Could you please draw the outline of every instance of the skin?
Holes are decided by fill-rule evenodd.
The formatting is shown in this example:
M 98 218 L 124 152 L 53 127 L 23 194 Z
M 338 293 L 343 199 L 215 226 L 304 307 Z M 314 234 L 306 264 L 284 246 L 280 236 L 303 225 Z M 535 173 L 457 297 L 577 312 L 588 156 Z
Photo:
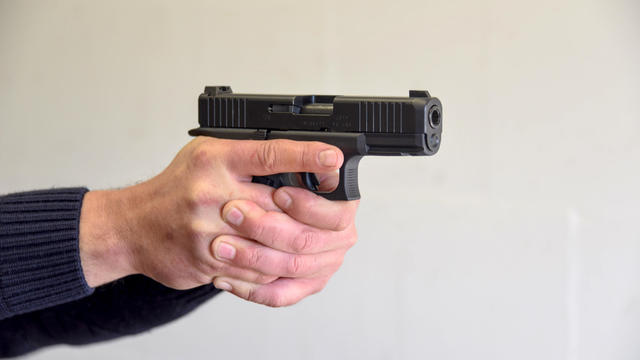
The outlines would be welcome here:
M 88 284 L 93 287 L 133 274 L 143 274 L 175 289 L 187 289 L 213 282 L 215 286 L 250 301 L 271 306 L 287 306 L 321 290 L 340 266 L 348 249 L 356 243 L 357 235 L 354 222 L 358 201 L 329 201 L 302 188 L 284 187 L 277 190 L 264 185 L 251 183 L 252 175 L 266 175 L 284 172 L 312 172 L 318 174 L 322 189 L 331 190 L 338 184 L 336 173 L 344 159 L 339 148 L 319 142 L 298 142 L 286 140 L 244 141 L 198 137 L 185 146 L 163 172 L 148 181 L 120 190 L 92 191 L 85 195 L 80 222 L 80 251 L 83 270 Z

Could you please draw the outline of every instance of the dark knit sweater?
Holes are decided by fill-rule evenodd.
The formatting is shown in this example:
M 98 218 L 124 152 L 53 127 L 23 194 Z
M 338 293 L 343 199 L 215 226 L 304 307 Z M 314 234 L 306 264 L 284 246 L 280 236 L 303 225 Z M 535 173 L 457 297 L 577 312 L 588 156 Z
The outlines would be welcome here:
M 93 290 L 86 284 L 80 262 L 78 247 L 78 234 L 80 214 L 83 196 L 88 191 L 83 188 L 72 188 L 29 192 L 7 195 L 0 198 L 0 319 L 78 299 L 91 294 Z
M 180 317 L 219 292 L 211 285 L 185 291 L 178 291 L 163 286 L 144 276 L 131 276 L 94 289 L 90 288 L 85 282 L 79 256 L 78 237 L 79 220 L 85 188 L 69 188 L 18 193 L 0 197 L 0 356 L 16 356 L 45 346 L 57 344 L 84 344 L 111 339 L 125 335 L 138 333 Z

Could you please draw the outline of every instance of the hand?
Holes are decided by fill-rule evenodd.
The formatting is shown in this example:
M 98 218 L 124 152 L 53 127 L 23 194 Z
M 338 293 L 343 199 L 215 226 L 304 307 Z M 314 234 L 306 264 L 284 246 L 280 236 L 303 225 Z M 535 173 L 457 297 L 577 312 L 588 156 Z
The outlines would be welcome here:
M 274 194 L 275 203 L 286 213 L 275 211 L 266 211 L 251 201 L 239 200 L 230 201 L 223 208 L 224 218 L 243 236 L 222 235 L 216 238 L 212 245 L 213 251 L 219 259 L 231 265 L 254 270 L 269 276 L 277 277 L 277 280 L 267 284 L 249 281 L 229 276 L 219 276 L 214 279 L 214 285 L 247 300 L 271 306 L 284 306 L 293 304 L 307 296 L 320 291 L 341 265 L 346 252 L 356 242 L 357 236 L 354 222 L 356 210 L 360 201 L 330 201 L 301 188 L 284 187 L 277 190 Z
M 254 267 L 247 265 L 240 266 L 219 260 L 210 252 L 212 239 L 225 235 L 242 235 L 222 219 L 222 209 L 230 200 L 241 200 L 243 205 L 274 214 L 282 210 L 273 202 L 274 189 L 264 185 L 251 183 L 252 175 L 265 175 L 283 172 L 309 172 L 328 174 L 335 172 L 343 163 L 343 156 L 337 147 L 317 142 L 297 142 L 285 140 L 255 141 L 224 140 L 200 137 L 187 144 L 163 172 L 150 180 L 137 185 L 119 190 L 90 192 L 85 195 L 80 222 L 80 254 L 86 280 L 90 286 L 97 286 L 130 274 L 141 273 L 173 288 L 185 289 L 212 282 L 213 277 L 227 277 L 256 284 L 270 283 L 277 278 L 278 271 L 264 268 L 261 262 Z M 280 213 L 281 229 L 288 234 L 290 227 L 300 224 Z M 238 259 L 243 258 L 240 250 Z

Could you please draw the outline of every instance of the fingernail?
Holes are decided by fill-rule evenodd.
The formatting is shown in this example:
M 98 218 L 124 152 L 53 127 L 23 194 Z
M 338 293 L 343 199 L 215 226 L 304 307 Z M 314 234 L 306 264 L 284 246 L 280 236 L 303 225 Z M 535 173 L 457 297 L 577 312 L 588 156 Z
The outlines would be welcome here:
M 232 290 L 232 286 L 228 283 L 223 281 L 219 281 L 221 282 L 214 283 L 214 286 L 219 289 L 221 290 L 230 291 Z
M 291 196 L 284 190 L 281 190 L 276 192 L 275 197 L 274 199 L 276 203 L 280 208 L 285 209 L 289 208 L 291 206 L 292 200 Z
M 226 221 L 235 225 L 239 225 L 242 223 L 243 219 L 243 215 L 241 211 L 234 207 L 233 207 L 228 211 L 226 212 L 225 217 L 225 221 Z
M 338 157 L 337 153 L 333 150 L 323 150 L 319 155 L 319 160 L 322 165 L 330 167 L 336 165 L 338 158 Z
M 216 256 L 221 259 L 225 259 L 230 260 L 234 258 L 236 254 L 236 249 L 231 245 L 227 243 L 222 242 L 217 246 L 216 251 Z

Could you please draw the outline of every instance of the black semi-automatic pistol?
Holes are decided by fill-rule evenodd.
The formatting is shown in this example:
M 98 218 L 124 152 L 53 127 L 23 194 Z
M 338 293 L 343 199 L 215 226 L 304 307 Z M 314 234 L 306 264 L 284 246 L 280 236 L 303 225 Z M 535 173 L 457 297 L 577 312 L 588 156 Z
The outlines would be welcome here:
M 360 198 L 358 183 L 358 163 L 364 155 L 435 155 L 441 144 L 443 114 L 441 102 L 426 91 L 411 90 L 408 97 L 371 97 L 359 96 L 234 94 L 229 86 L 205 87 L 204 93 L 199 96 L 199 128 L 188 131 L 191 136 L 206 136 L 228 139 L 254 139 L 258 140 L 287 139 L 302 141 L 319 141 L 339 147 L 344 155 L 344 162 L 339 172 L 340 183 L 333 192 L 318 192 L 318 179 L 312 173 L 293 174 L 289 173 L 253 177 L 253 181 L 275 187 L 286 186 L 302 186 L 330 200 L 355 200 Z

